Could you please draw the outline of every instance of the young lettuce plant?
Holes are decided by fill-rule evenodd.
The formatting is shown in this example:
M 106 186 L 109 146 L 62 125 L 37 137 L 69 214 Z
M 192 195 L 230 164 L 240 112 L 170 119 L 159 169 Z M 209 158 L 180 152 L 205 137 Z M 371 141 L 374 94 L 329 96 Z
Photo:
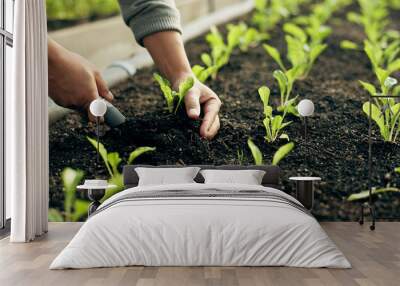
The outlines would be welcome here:
M 243 31 L 242 32 L 240 36 L 239 47 L 242 52 L 246 52 L 250 49 L 248 48 L 253 48 L 257 46 L 260 43 L 268 39 L 269 39 L 269 35 L 265 33 L 260 32 L 254 28 L 250 27 L 249 29 L 245 23 L 241 23 L 236 26 Z
M 278 70 L 274 71 L 273 76 L 277 81 L 279 86 L 280 92 L 280 106 L 276 109 L 281 112 L 288 113 L 298 116 L 298 112 L 295 106 L 298 96 L 292 98 L 291 93 L 292 95 L 293 85 L 296 80 L 300 75 L 301 71 L 299 67 L 295 67 L 285 72 Z
M 349 21 L 363 26 L 368 39 L 374 43 L 378 43 L 385 34 L 385 30 L 388 24 L 388 9 L 386 1 L 376 0 L 358 0 L 359 5 L 361 9 L 361 14 L 350 12 L 347 14 L 347 18 Z
M 207 68 L 215 67 L 212 73 L 212 78 L 215 79 L 219 70 L 230 61 L 229 60 L 233 47 L 232 49 L 228 48 L 228 44 L 226 44 L 222 35 L 217 28 L 218 27 L 212 26 L 210 32 L 210 33 L 206 35 L 206 40 L 209 45 L 211 50 L 210 54 L 206 53 L 201 54 L 201 59 Z
M 348 19 L 363 26 L 367 38 L 364 42 L 364 51 L 368 57 L 371 63 L 373 71 L 379 83 L 379 89 L 373 84 L 366 82 L 360 81 L 363 88 L 369 92 L 373 99 L 373 103 L 365 102 L 363 105 L 363 111 L 369 117 L 371 113 L 371 118 L 378 126 L 383 139 L 388 142 L 396 142 L 398 138 L 400 126 L 400 104 L 393 98 L 380 98 L 374 96 L 381 95 L 399 95 L 400 89 L 397 80 L 390 76 L 394 73 L 400 71 L 400 36 L 396 33 L 391 32 L 386 30 L 389 23 L 389 13 L 386 1 L 382 1 L 370 0 L 372 1 L 358 0 L 361 10 L 361 14 L 351 13 L 348 14 Z
M 367 40 L 364 41 L 364 50 L 368 57 L 372 65 L 374 71 L 378 79 L 382 86 L 382 84 L 386 77 L 383 75 L 388 72 L 388 76 L 395 72 L 400 70 L 400 39 L 392 41 L 387 47 L 386 42 L 384 44 L 380 43 L 377 44 Z
M 106 149 L 102 143 L 99 143 L 99 153 L 110 176 L 109 183 L 118 186 L 114 188 L 107 189 L 103 201 L 110 197 L 116 193 L 121 191 L 124 187 L 123 180 L 123 176 L 119 170 L 119 166 L 122 160 L 118 152 L 113 152 L 109 153 Z M 141 155 L 145 153 L 154 151 L 157 149 L 153 147 L 149 147 L 140 147 L 136 148 L 133 152 L 131 152 L 127 160 L 127 165 L 132 164 L 135 159 Z M 97 151 L 97 141 L 89 137 L 86 137 L 91 144 Z
M 190 77 L 186 78 L 179 86 L 178 91 L 173 90 L 169 81 L 158 74 L 154 72 L 153 76 L 159 85 L 162 92 L 166 101 L 169 113 L 174 113 L 176 114 L 184 98 L 188 92 L 194 85 L 194 78 Z
M 321 45 L 320 41 L 330 33 L 330 29 L 323 33 L 318 31 L 310 36 L 300 27 L 292 23 L 286 23 L 283 30 L 287 33 L 285 37 L 287 45 L 287 58 L 293 67 L 290 69 L 296 69 L 298 75 L 298 79 L 303 79 L 307 77 L 313 66 L 316 60 L 327 47 L 326 43 Z M 279 52 L 276 48 L 265 44 L 264 47 L 265 51 L 274 59 L 281 69 L 285 72 L 289 70 L 284 64 L 281 56 Z
M 255 11 L 252 17 L 252 23 L 257 26 L 258 30 L 263 32 L 267 32 L 271 30 L 280 22 L 284 19 L 289 18 L 290 16 L 298 14 L 300 6 L 310 2 L 310 0 L 254 0 Z
M 273 108 L 269 105 L 270 91 L 269 87 L 263 86 L 258 89 L 259 95 L 263 103 L 264 117 L 263 123 L 266 130 L 265 140 L 269 143 L 274 142 L 278 139 L 290 139 L 286 133 L 282 133 L 284 128 L 291 124 L 291 122 L 284 122 L 285 116 L 286 116 L 286 112 L 283 113 L 283 115 L 273 115 Z
M 285 38 L 287 45 L 287 58 L 293 68 L 298 67 L 301 71 L 299 78 L 303 79 L 307 77 L 318 57 L 326 50 L 327 46 L 324 41 L 332 32 L 331 28 L 325 25 L 325 24 L 331 17 L 334 12 L 351 4 L 352 0 L 324 0 L 324 1 L 313 6 L 312 11 L 309 15 L 297 17 L 291 22 L 285 24 L 283 28 L 286 34 Z M 270 46 L 266 45 L 264 47 L 267 53 L 277 62 L 281 69 L 285 72 L 288 70 L 284 65 L 278 50 Z
M 63 213 L 58 210 L 53 208 L 49 208 L 48 217 L 49 221 L 54 222 L 62 222 L 67 221 L 74 222 L 78 221 L 87 214 L 88 207 L 90 203 L 87 201 L 76 198 L 76 188 L 82 179 L 84 175 L 83 171 L 79 170 L 75 170 L 71 168 L 65 168 L 61 174 L 61 178 L 63 186 L 64 198 L 64 209 Z
M 273 157 L 272 164 L 273 165 L 278 165 L 280 161 L 286 157 L 293 149 L 294 147 L 294 142 L 290 142 L 280 147 L 279 148 L 275 153 Z M 253 141 L 249 138 L 247 142 L 253 157 L 255 165 L 264 165 L 263 159 L 263 155 L 259 148 L 255 145 Z
M 377 125 L 379 127 L 380 133 L 383 139 L 388 142 L 396 142 L 398 138 L 400 130 L 400 103 L 398 103 L 392 98 L 374 98 L 374 103 L 365 102 L 363 105 L 363 110 L 365 114 L 369 117 L 371 114 L 371 118 Z M 378 92 L 376 87 L 371 84 L 366 82 L 360 81 L 361 85 L 370 93 L 372 97 L 382 94 L 388 95 L 393 91 L 398 83 L 396 79 L 388 76 L 385 79 L 381 88 L 381 92 Z M 389 73 L 385 73 L 386 76 Z M 396 93 L 399 91 L 395 91 Z
M 211 28 L 210 33 L 206 35 L 206 40 L 210 46 L 211 54 L 204 53 L 200 56 L 207 69 L 211 69 L 211 76 L 215 79 L 219 70 L 228 63 L 231 55 L 235 48 L 239 47 L 242 51 L 246 51 L 260 42 L 268 38 L 267 34 L 259 32 L 255 28 L 250 28 L 243 22 L 236 25 L 232 24 L 228 24 L 227 27 L 228 33 L 225 41 L 223 36 L 215 26 Z

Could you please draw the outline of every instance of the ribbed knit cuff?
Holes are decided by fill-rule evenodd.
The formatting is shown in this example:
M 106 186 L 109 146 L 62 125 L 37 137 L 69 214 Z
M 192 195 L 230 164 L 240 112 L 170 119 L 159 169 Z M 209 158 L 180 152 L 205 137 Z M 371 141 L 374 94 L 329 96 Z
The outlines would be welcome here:
M 129 24 L 132 30 L 136 40 L 143 47 L 143 39 L 148 36 L 154 33 L 165 31 L 176 31 L 182 34 L 179 15 L 170 15 L 172 14 L 165 15 L 161 15 L 152 15 L 146 18 L 140 17 L 136 17 L 139 19 L 132 18 Z

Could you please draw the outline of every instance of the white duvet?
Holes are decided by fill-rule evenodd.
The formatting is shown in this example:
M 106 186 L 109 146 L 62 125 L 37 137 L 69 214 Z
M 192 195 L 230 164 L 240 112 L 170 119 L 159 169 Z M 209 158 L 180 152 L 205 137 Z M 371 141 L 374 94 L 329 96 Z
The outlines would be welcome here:
M 209 184 L 182 184 L 176 185 L 137 187 L 126 190 L 114 196 L 100 206 L 100 211 L 87 221 L 68 245 L 51 264 L 50 269 L 108 267 L 135 265 L 156 266 L 280 266 L 350 268 L 350 264 L 344 256 L 312 216 L 291 205 L 272 200 L 266 200 L 257 198 L 213 197 L 157 198 L 133 200 L 123 200 L 108 207 L 103 206 L 135 192 L 179 190 L 203 191 L 211 188 L 218 191 L 260 190 L 275 194 L 297 203 L 295 199 L 278 190 L 255 185 Z

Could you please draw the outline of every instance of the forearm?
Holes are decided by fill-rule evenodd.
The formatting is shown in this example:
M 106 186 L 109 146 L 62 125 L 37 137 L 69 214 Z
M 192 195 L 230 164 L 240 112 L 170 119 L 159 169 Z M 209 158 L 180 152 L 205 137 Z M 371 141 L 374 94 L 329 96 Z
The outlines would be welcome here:
M 143 43 L 151 55 L 156 65 L 162 74 L 174 85 L 178 82 L 192 74 L 191 67 L 185 51 L 182 39 L 179 33 L 172 31 L 166 31 L 153 34 L 144 38 Z
M 138 43 L 143 45 L 143 39 L 151 34 L 163 31 L 172 31 L 181 32 L 180 21 L 180 16 L 178 11 L 175 6 L 174 0 L 119 0 L 122 15 L 126 24 L 131 28 Z

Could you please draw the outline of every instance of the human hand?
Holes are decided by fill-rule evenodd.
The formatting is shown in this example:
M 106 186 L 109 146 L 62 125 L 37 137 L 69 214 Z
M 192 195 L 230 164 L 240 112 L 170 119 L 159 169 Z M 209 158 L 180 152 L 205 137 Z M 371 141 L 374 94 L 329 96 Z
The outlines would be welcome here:
M 200 129 L 200 133 L 201 137 L 208 139 L 212 139 L 217 133 L 220 127 L 220 122 L 218 114 L 221 106 L 221 102 L 218 96 L 208 87 L 196 79 L 194 85 L 187 94 L 184 99 L 186 111 L 188 117 L 195 120 L 200 118 L 201 108 L 202 106 L 204 115 Z M 177 79 L 173 85 L 176 90 L 179 86 L 179 84 L 183 81 L 189 76 L 194 76 L 191 74 L 189 75 L 182 76 L 178 79 Z
M 102 78 L 100 73 L 94 65 L 79 55 L 67 50 L 50 39 L 48 40 L 49 73 L 49 96 L 58 104 L 64 107 L 88 112 L 89 119 L 93 121 L 93 117 L 89 111 L 89 106 L 92 101 L 100 96 L 109 101 L 113 100 L 113 96 L 106 83 Z

